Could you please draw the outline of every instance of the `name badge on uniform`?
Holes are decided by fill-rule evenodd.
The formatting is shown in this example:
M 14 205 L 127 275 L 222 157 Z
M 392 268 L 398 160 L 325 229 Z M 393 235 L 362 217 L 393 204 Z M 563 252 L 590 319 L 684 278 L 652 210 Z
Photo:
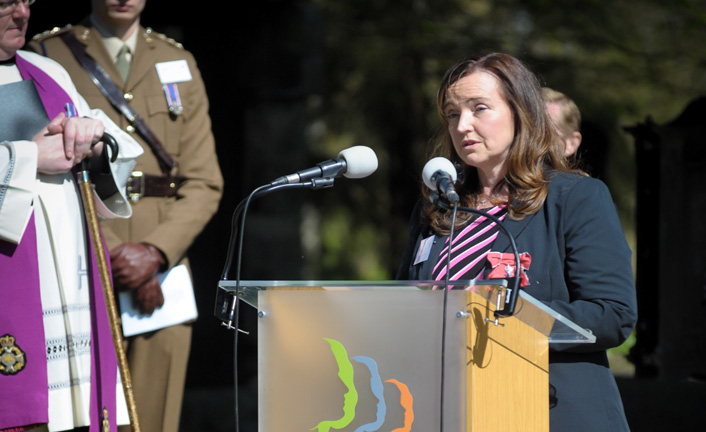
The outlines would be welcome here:
M 157 63 L 155 66 L 161 83 L 162 83 L 165 96 L 169 107 L 169 111 L 175 115 L 179 115 L 183 112 L 183 108 L 178 89 L 177 83 L 184 82 L 192 80 L 192 76 L 186 60 L 179 60 L 175 61 Z
M 429 258 L 434 241 L 434 234 L 420 241 L 420 245 L 416 255 L 415 260 L 413 265 L 417 265 L 417 264 L 425 261 Z
M 155 65 L 160 81 L 163 84 L 184 82 L 193 80 L 186 60 L 178 60 L 176 61 L 162 62 Z

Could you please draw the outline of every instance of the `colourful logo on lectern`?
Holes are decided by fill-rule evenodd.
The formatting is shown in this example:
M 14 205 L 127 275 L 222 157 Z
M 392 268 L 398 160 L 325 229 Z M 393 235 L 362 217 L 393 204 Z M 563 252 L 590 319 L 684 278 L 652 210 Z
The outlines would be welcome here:
M 372 392 L 377 400 L 377 413 L 375 421 L 358 427 L 354 432 L 373 432 L 378 431 L 385 421 L 387 411 L 387 407 L 384 397 L 383 381 L 379 373 L 377 364 L 374 359 L 364 356 L 356 356 L 349 359 L 346 349 L 340 342 L 328 338 L 324 338 L 330 345 L 333 354 L 338 366 L 338 376 L 348 390 L 344 395 L 343 416 L 336 420 L 321 421 L 317 426 L 311 429 L 320 432 L 328 432 L 332 429 L 342 429 L 353 423 L 356 413 L 356 408 L 358 401 L 358 392 L 354 383 L 354 371 L 351 359 L 366 366 L 371 374 L 370 383 Z M 404 410 L 404 426 L 393 430 L 391 432 L 410 432 L 414 417 L 413 398 L 406 384 L 394 379 L 384 380 L 394 385 L 400 390 L 400 403 Z

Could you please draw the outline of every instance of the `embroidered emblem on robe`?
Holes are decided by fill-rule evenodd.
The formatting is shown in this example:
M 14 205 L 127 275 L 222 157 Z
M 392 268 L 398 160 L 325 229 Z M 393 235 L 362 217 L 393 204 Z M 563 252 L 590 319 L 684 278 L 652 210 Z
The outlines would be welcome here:
M 15 337 L 8 334 L 6 334 L 0 338 L 0 374 L 7 375 L 14 375 L 23 370 L 26 364 L 26 358 L 25 354 L 15 342 Z

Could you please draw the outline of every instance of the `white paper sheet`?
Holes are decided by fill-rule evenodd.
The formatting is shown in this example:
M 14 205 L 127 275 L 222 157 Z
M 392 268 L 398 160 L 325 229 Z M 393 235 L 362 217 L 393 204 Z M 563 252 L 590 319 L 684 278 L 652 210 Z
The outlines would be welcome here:
M 185 265 L 178 265 L 166 272 L 159 275 L 161 286 L 165 301 L 163 306 L 155 310 L 152 315 L 144 315 L 132 306 L 132 293 L 128 292 L 119 293 L 123 334 L 127 337 L 156 330 L 170 326 L 194 320 L 197 318 L 198 314 L 190 276 Z

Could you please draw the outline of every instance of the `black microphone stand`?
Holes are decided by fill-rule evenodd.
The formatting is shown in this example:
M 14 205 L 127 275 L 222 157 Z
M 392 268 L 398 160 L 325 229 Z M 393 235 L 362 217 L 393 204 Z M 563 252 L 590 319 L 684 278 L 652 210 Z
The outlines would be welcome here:
M 445 277 L 443 300 L 441 348 L 441 360 L 440 413 L 440 432 L 444 432 L 444 404 L 445 382 L 445 357 L 447 310 L 451 262 L 452 244 L 454 235 L 456 218 L 457 215 L 458 203 L 454 203 L 451 209 L 452 215 L 451 225 L 449 234 L 447 260 L 446 265 L 447 269 Z
M 446 331 L 446 320 L 451 257 L 456 218 L 458 210 L 486 217 L 494 221 L 497 225 L 509 239 L 515 259 L 516 269 L 515 274 L 513 278 L 507 277 L 508 287 L 506 295 L 505 306 L 501 309 L 496 308 L 495 315 L 495 324 L 498 325 L 500 317 L 509 317 L 514 314 L 519 292 L 519 285 L 520 279 L 519 272 L 521 271 L 519 254 L 514 237 L 509 232 L 498 218 L 484 211 L 466 207 L 460 207 L 457 203 L 451 204 L 446 200 L 440 197 L 438 193 L 433 193 L 431 197 L 432 203 L 437 206 L 452 212 L 451 223 L 448 242 L 448 248 L 444 289 L 443 302 L 441 348 L 441 377 L 440 412 L 440 432 L 444 432 L 444 403 L 445 381 L 445 353 Z
M 227 314 L 227 321 L 221 324 L 230 329 L 236 329 L 234 337 L 234 401 L 236 432 L 239 432 L 238 371 L 238 332 L 244 331 L 238 328 L 240 305 L 240 284 L 241 274 L 243 241 L 246 216 L 249 206 L 252 200 L 280 190 L 309 188 L 314 190 L 332 187 L 335 178 L 329 177 L 311 179 L 306 182 L 296 183 L 276 184 L 272 183 L 260 186 L 252 191 L 245 199 L 240 202 L 234 211 L 231 223 L 231 234 L 224 269 L 220 280 L 228 280 L 232 265 L 234 253 L 237 247 L 237 260 L 235 286 L 235 297 Z M 218 290 L 216 297 L 216 316 L 220 316 L 224 311 L 218 312 L 219 296 L 222 290 Z M 240 218 L 240 226 L 238 230 L 238 222 Z M 224 307 L 229 302 L 223 302 Z

